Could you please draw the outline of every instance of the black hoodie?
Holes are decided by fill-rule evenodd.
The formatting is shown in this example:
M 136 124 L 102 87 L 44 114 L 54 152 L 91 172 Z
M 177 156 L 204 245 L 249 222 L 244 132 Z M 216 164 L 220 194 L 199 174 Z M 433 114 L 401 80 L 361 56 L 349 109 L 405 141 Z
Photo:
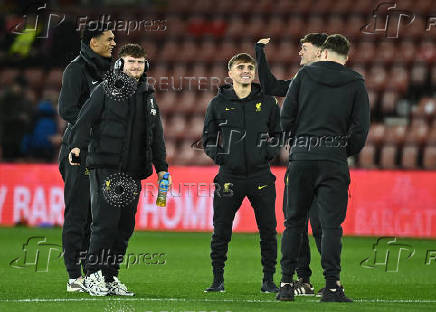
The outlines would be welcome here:
M 225 85 L 220 87 L 217 95 L 209 102 L 205 118 L 203 134 L 203 144 L 207 155 L 213 159 L 215 163 L 221 166 L 219 171 L 230 174 L 246 176 L 260 174 L 269 171 L 269 162 L 279 153 L 280 147 L 278 143 L 281 131 L 279 121 L 280 110 L 276 100 L 272 97 L 263 94 L 259 84 L 253 83 L 251 93 L 245 98 L 241 99 L 236 95 L 232 85 Z
M 281 124 L 283 131 L 290 134 L 291 138 L 290 142 L 291 148 L 290 159 L 333 160 L 346 161 L 348 156 L 358 154 L 365 144 L 370 124 L 369 101 L 363 77 L 358 73 L 336 62 L 315 62 L 303 67 L 292 81 L 282 108 L 281 117 Z
M 62 87 L 60 92 L 58 105 L 60 115 L 68 124 L 63 137 L 63 143 L 69 145 L 70 129 L 75 123 L 79 114 L 80 110 L 85 102 L 89 97 L 91 92 L 103 79 L 104 73 L 110 68 L 111 58 L 106 58 L 97 54 L 86 44 L 81 41 L 81 48 L 80 55 L 75 58 L 66 68 L 63 73 L 62 82 Z

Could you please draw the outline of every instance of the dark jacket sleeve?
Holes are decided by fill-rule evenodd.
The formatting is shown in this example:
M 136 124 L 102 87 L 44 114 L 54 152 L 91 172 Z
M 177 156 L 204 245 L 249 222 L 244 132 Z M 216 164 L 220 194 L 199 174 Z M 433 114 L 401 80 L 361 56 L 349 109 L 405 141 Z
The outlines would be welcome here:
M 277 100 L 274 98 L 272 98 L 273 102 L 273 107 L 271 112 L 268 125 L 269 131 L 269 135 L 270 139 L 267 146 L 267 156 L 268 160 L 273 160 L 280 152 L 280 146 L 281 148 L 280 141 L 282 133 L 280 123 L 280 109 Z
M 166 160 L 166 149 L 164 136 L 163 131 L 162 123 L 160 117 L 160 112 L 156 101 L 154 97 L 153 98 L 156 107 L 157 117 L 155 123 L 151 145 L 152 151 L 152 161 L 156 171 L 156 173 L 163 171 L 168 171 L 168 164 Z
M 303 74 L 301 69 L 291 83 L 285 99 L 282 108 L 281 112 L 280 121 L 282 129 L 287 136 L 291 135 L 295 135 L 295 129 L 299 103 L 298 103 L 300 87 L 300 82 Z
M 289 87 L 292 80 L 277 80 L 275 76 L 272 74 L 265 55 L 264 48 L 265 44 L 257 43 L 255 47 L 257 65 L 258 67 L 258 73 L 260 82 L 263 92 L 267 95 L 285 97 Z
M 369 129 L 370 123 L 370 111 L 369 100 L 367 91 L 363 82 L 359 86 L 354 99 L 353 108 L 351 116 L 351 123 L 349 131 L 349 136 L 347 148 L 348 157 L 359 153 L 365 144 Z
M 74 126 L 71 130 L 71 135 L 72 139 L 71 144 L 71 148 L 77 147 L 81 149 L 86 149 L 90 139 L 90 130 L 95 122 L 95 121 L 99 119 L 103 110 L 104 104 L 104 94 L 103 87 L 101 84 L 93 90 L 88 100 L 84 104 L 78 115 L 77 120 Z
M 59 104 L 58 102 L 60 116 L 66 121 L 74 125 L 78 117 L 80 109 L 79 102 L 81 96 L 82 90 L 82 71 L 79 65 L 75 63 L 71 63 L 66 69 L 63 74 L 62 81 L 62 85 L 59 97 Z
M 218 121 L 215 115 L 214 110 L 214 100 L 211 100 L 208 105 L 205 117 L 204 124 L 202 139 L 204 150 L 207 155 L 216 163 L 214 164 L 221 165 L 223 162 L 223 154 L 221 149 L 218 143 L 219 130 Z

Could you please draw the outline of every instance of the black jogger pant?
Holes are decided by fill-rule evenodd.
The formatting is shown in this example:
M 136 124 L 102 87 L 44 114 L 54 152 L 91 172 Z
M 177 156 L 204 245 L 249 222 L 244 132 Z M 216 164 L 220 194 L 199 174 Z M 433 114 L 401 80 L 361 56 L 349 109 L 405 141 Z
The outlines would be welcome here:
M 127 249 L 129 239 L 133 233 L 135 225 L 135 219 L 141 186 L 140 180 L 135 180 L 137 187 L 137 193 L 131 202 L 122 206 L 111 204 L 105 198 L 103 192 L 105 185 L 105 179 L 114 174 L 117 174 L 118 170 L 97 168 L 90 170 L 91 200 L 91 209 L 92 215 L 91 234 L 87 265 L 87 273 L 90 274 L 102 270 L 104 276 L 106 281 L 111 281 L 114 276 L 118 276 L 119 266 L 122 262 Z
M 285 229 L 282 239 L 282 257 L 281 261 L 282 275 L 282 282 L 291 282 L 299 254 L 302 235 L 305 231 L 309 210 L 315 197 L 318 204 L 318 214 L 322 229 L 321 252 L 321 260 L 327 287 L 334 288 L 335 282 L 340 279 L 340 264 L 342 229 L 341 225 L 345 219 L 348 200 L 348 188 L 350 180 L 348 165 L 345 163 L 329 161 L 309 161 L 299 160 L 289 162 L 289 182 L 286 189 L 288 198 L 287 211 L 287 218 L 285 224 Z
M 228 243 L 230 242 L 232 234 L 232 224 L 236 213 L 240 207 L 244 198 L 247 196 L 253 208 L 260 235 L 261 261 L 263 267 L 264 279 L 272 279 L 277 261 L 277 249 L 275 205 L 276 194 L 275 185 L 275 177 L 270 171 L 265 174 L 257 177 L 245 177 L 225 175 L 220 173 L 214 178 L 215 190 L 213 204 L 214 213 L 213 220 L 214 230 L 211 242 L 211 257 L 214 276 L 215 279 L 223 279 L 224 266 L 227 259 Z
M 70 279 L 81 277 L 82 274 L 81 265 L 85 274 L 86 254 L 89 246 L 91 218 L 90 205 L 90 192 L 89 173 L 86 169 L 84 164 L 77 166 L 70 165 L 68 161 L 68 148 L 62 144 L 59 160 L 59 169 L 64 182 L 64 200 L 65 204 L 64 217 L 64 222 L 62 232 L 62 241 L 64 256 L 64 262 Z
M 298 278 L 301 278 L 305 281 L 309 281 L 312 274 L 312 272 L 310 268 L 311 256 L 308 233 L 308 224 L 306 221 L 306 229 L 302 235 L 300 250 L 298 257 L 296 271 Z M 312 230 L 312 234 L 315 240 L 316 245 L 319 253 L 321 254 L 321 235 L 322 233 L 321 226 L 318 215 L 318 208 L 317 203 L 315 198 L 313 202 L 309 211 L 309 219 L 311 224 Z M 286 220 L 287 195 L 286 188 L 289 178 L 287 169 L 284 179 L 285 190 L 283 196 L 283 209 L 284 219 Z

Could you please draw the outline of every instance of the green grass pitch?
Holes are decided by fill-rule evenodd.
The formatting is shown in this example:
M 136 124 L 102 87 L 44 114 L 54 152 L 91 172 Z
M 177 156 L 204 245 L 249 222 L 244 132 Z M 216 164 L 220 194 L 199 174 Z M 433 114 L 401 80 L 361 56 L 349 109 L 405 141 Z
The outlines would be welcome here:
M 39 253 L 38 267 L 31 263 L 36 251 L 29 247 L 27 259 L 23 258 L 23 245 L 30 236 L 41 236 L 47 238 L 46 244 L 61 244 L 61 230 L 46 228 L 0 228 L 1 251 L 0 256 L 0 311 L 102 311 L 107 312 L 156 311 L 233 311 L 381 311 L 436 311 L 436 240 L 399 239 L 389 252 L 381 246 L 377 246 L 377 265 L 373 266 L 375 237 L 344 237 L 343 242 L 342 265 L 342 280 L 347 294 L 356 301 L 350 304 L 322 303 L 316 297 L 296 297 L 295 302 L 276 302 L 274 294 L 264 294 L 260 292 L 262 273 L 260 261 L 259 238 L 257 234 L 234 234 L 230 244 L 225 274 L 226 293 L 210 294 L 202 291 L 211 284 L 210 247 L 210 233 L 181 233 L 135 232 L 130 241 L 128 252 L 132 254 L 161 253 L 166 254 L 151 259 L 143 257 L 140 262 L 126 269 L 126 263 L 122 266 L 119 278 L 138 295 L 132 298 L 120 297 L 95 298 L 85 294 L 66 294 L 67 273 L 55 247 L 48 261 L 47 246 L 40 246 L 44 250 Z M 323 278 L 320 266 L 320 258 L 311 237 L 313 281 L 316 290 L 323 286 Z M 280 281 L 280 268 L 277 264 L 276 282 Z M 152 264 L 149 262 L 165 262 L 165 264 Z M 387 253 L 387 264 L 383 264 Z M 368 257 L 368 261 L 361 264 Z

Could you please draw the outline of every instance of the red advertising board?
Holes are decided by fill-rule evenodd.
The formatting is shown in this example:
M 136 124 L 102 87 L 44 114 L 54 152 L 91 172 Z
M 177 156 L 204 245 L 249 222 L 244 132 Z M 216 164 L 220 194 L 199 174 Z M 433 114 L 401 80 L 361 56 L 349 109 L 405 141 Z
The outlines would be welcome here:
M 398 171 L 352 170 L 349 203 L 346 221 L 343 226 L 345 235 L 386 235 L 436 238 L 436 172 L 422 171 Z M 212 224 L 213 179 L 217 172 L 217 167 L 170 167 L 173 180 L 173 189 L 168 195 L 167 207 L 157 207 L 155 203 L 157 191 L 155 176 L 143 181 L 141 195 L 136 218 L 136 230 L 172 231 L 212 231 Z M 56 165 L 26 165 L 0 164 L 0 225 L 10 226 L 23 221 L 32 226 L 48 225 L 53 224 L 62 225 L 64 205 L 63 198 L 63 183 Z M 236 217 L 233 226 L 235 232 L 256 232 L 257 228 L 253 212 L 246 198 Z M 279 232 L 283 232 L 283 219 L 282 206 L 285 168 L 277 167 L 272 169 L 277 178 L 276 183 L 277 192 L 276 211 Z

